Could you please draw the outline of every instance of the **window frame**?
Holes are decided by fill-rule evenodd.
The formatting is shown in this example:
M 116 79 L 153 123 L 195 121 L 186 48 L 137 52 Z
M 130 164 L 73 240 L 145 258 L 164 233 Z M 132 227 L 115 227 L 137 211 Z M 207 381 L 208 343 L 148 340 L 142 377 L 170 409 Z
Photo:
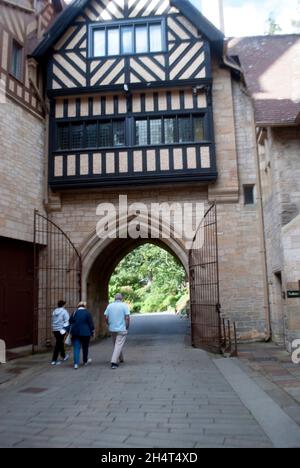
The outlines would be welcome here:
M 64 152 L 75 152 L 79 151 L 104 150 L 108 148 L 118 149 L 126 147 L 127 143 L 127 126 L 125 118 L 105 118 L 101 119 L 74 120 L 66 122 L 57 122 L 55 130 L 55 153 Z M 83 129 L 82 146 L 77 148 L 72 147 L 72 127 L 76 125 L 82 125 Z M 110 124 L 110 135 L 111 145 L 107 146 L 100 146 L 100 125 L 108 123 Z M 124 144 L 118 145 L 114 145 L 114 123 L 121 122 L 123 123 L 124 139 Z M 59 148 L 59 128 L 63 127 L 68 128 L 68 138 L 69 148 Z M 87 145 L 88 141 L 87 126 L 92 124 L 96 125 L 96 132 L 97 145 L 93 147 Z
M 166 18 L 159 16 L 155 18 L 145 18 L 129 20 L 123 20 L 111 22 L 89 24 L 88 41 L 88 57 L 90 60 L 103 59 L 107 59 L 113 57 L 142 56 L 140 55 L 156 55 L 164 53 L 167 53 L 167 37 Z M 150 25 L 154 24 L 160 24 L 162 32 L 162 51 L 151 52 L 150 29 Z M 108 55 L 108 29 L 119 28 L 119 54 L 115 55 Z M 136 52 L 136 27 L 143 25 L 147 26 L 147 52 Z M 105 55 L 98 56 L 94 54 L 94 32 L 98 30 L 105 30 Z M 122 27 L 126 28 L 133 27 L 133 32 L 132 36 L 133 44 L 133 52 L 123 52 L 122 35 Z
M 256 205 L 256 196 L 255 192 L 256 186 L 255 184 L 244 184 L 243 186 L 244 206 L 247 207 L 252 207 Z
M 146 145 L 141 145 L 137 142 L 136 123 L 138 121 L 147 121 L 147 145 L 152 147 L 163 146 L 181 145 L 198 144 L 204 143 L 208 141 L 208 138 L 206 126 L 206 114 L 197 112 L 197 113 L 174 114 L 158 115 L 152 115 L 134 116 L 134 137 L 133 146 L 135 147 L 146 146 Z M 179 125 L 179 121 L 184 118 L 189 119 L 190 121 L 190 126 L 192 134 L 192 140 L 184 141 L 179 141 L 180 134 Z M 157 144 L 151 144 L 151 120 L 161 120 L 161 143 Z M 174 120 L 174 127 L 173 131 L 174 135 L 174 141 L 171 143 L 166 142 L 165 123 L 166 120 L 170 120 Z M 194 119 L 201 118 L 203 123 L 203 140 L 196 140 L 195 135 Z
M 11 44 L 10 65 L 9 69 L 9 73 L 12 77 L 18 81 L 23 83 L 24 79 L 24 47 L 20 42 L 13 38 L 12 39 Z M 18 49 L 20 54 L 19 73 L 18 75 L 14 73 L 14 50 Z

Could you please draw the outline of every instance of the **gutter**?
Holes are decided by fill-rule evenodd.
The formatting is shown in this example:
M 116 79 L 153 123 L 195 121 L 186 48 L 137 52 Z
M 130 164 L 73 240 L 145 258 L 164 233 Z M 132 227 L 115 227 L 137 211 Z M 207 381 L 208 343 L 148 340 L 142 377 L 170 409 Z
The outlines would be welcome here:
M 234 62 L 228 59 L 227 50 L 228 52 L 228 40 L 224 39 L 223 50 L 223 60 L 224 64 L 230 68 L 230 69 L 239 74 L 239 75 L 243 80 L 244 84 L 245 83 L 243 71 L 241 66 Z

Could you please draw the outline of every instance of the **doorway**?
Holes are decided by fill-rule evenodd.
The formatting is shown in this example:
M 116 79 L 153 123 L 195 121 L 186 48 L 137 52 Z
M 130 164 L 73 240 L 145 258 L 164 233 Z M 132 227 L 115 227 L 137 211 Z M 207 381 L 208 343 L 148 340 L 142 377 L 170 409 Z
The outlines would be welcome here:
M 5 341 L 7 349 L 31 345 L 33 340 L 33 322 L 34 300 L 34 264 L 33 245 L 29 243 L 0 237 L 0 256 L 1 260 L 0 265 L 0 338 Z

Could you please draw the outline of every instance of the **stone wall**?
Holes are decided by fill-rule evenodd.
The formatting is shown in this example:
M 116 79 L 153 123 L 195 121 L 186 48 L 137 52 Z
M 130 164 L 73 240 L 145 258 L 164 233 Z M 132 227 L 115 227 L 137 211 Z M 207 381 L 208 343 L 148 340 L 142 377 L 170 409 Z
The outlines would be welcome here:
M 282 228 L 282 241 L 284 256 L 284 275 L 286 292 L 289 291 L 299 291 L 300 287 L 300 214 L 295 219 Z M 286 343 L 289 349 L 291 349 L 291 342 L 295 339 L 300 339 L 300 299 L 286 297 L 285 309 Z
M 225 203 L 218 206 L 220 276 L 221 303 L 223 312 L 237 322 L 239 334 L 245 340 L 263 339 L 265 330 L 264 292 L 263 271 L 262 240 L 260 236 L 258 201 L 253 205 L 245 205 L 243 185 L 257 185 L 256 174 L 256 158 L 252 116 L 252 105 L 241 84 L 233 81 L 232 86 L 234 125 L 234 143 L 237 153 L 238 203 Z M 230 171 L 227 176 L 227 185 L 229 188 L 232 181 Z M 233 157 L 229 162 L 233 167 Z M 227 135 L 226 125 L 224 131 Z
M 259 147 L 262 182 L 265 229 L 268 265 L 268 276 L 270 296 L 272 335 L 275 342 L 281 343 L 285 341 L 289 343 L 289 334 L 293 332 L 294 321 L 289 318 L 287 301 L 282 296 L 288 287 L 287 282 L 286 255 L 282 228 L 287 225 L 297 216 L 300 211 L 300 131 L 296 128 L 275 128 L 266 130 Z
M 295 128 L 290 127 L 288 128 L 280 128 L 272 130 L 272 140 L 271 144 L 272 158 L 274 162 L 276 173 L 280 187 L 279 200 L 279 207 L 282 226 L 286 225 L 300 213 L 300 128 L 295 127 Z
M 229 317 L 235 319 L 238 323 L 239 335 L 244 339 L 262 339 L 264 332 L 264 314 L 259 241 L 257 235 L 257 216 L 256 209 L 244 210 L 243 203 L 237 204 L 218 204 L 220 279 L 222 311 Z M 99 219 L 96 215 L 97 204 L 110 202 L 117 206 L 117 197 L 115 192 L 96 193 L 66 193 L 62 195 L 62 210 L 52 214 L 52 219 L 67 233 L 78 248 L 83 251 L 88 241 L 95 232 L 96 224 Z M 200 188 L 190 188 L 187 193 L 186 188 L 177 188 L 175 193 L 173 189 L 163 189 L 156 191 L 142 189 L 137 192 L 128 192 L 128 204 L 142 201 L 149 206 L 152 202 L 163 203 L 196 203 L 203 202 L 207 205 L 207 193 Z M 95 254 L 94 260 L 98 262 L 98 291 L 106 287 L 106 278 L 101 271 L 103 268 L 107 269 L 106 258 L 102 266 Z M 83 274 L 89 284 L 87 290 L 96 291 L 97 272 L 92 269 L 91 277 L 84 269 Z M 105 298 L 106 290 L 100 294 L 101 298 L 101 306 L 97 308 L 97 302 L 87 293 L 88 301 L 95 302 L 94 317 L 98 323 L 97 313 L 103 312 L 103 295 Z M 86 290 L 86 284 L 82 288 Z
M 45 127 L 43 122 L 9 99 L 4 103 L 0 104 L 0 172 L 1 176 L 0 191 L 0 236 L 31 242 L 33 241 L 34 208 L 43 211 L 44 171 L 44 137 Z
M 209 196 L 212 200 L 229 201 L 236 202 L 238 199 L 238 188 L 237 153 L 235 133 L 235 122 L 233 97 L 232 80 L 230 71 L 225 69 L 220 69 L 217 63 L 213 62 L 213 108 L 214 128 L 216 147 L 216 154 L 218 177 L 217 183 L 213 184 L 209 187 Z
M 232 83 L 230 75 L 227 71 L 221 71 L 216 80 L 215 98 L 214 96 L 215 114 L 216 149 L 220 179 L 217 184 L 208 186 L 194 185 L 158 187 L 154 189 L 141 188 L 137 191 L 133 188 L 116 191 L 103 190 L 68 192 L 61 193 L 61 210 L 53 212 L 52 219 L 68 234 L 79 250 L 85 251 L 87 244 L 95 232 L 97 220 L 96 210 L 99 203 L 112 203 L 117 206 L 119 194 L 128 194 L 128 203 L 143 202 L 148 206 L 152 203 L 195 203 L 204 202 L 207 206 L 209 201 L 216 198 L 218 202 L 218 228 L 221 298 L 222 310 L 225 315 L 237 321 L 239 336 L 243 339 L 249 340 L 262 339 L 264 335 L 265 320 L 261 244 L 259 232 L 259 217 L 257 204 L 250 206 L 244 205 L 243 184 L 256 184 L 255 161 L 255 143 L 252 124 L 251 102 L 238 83 Z M 91 277 L 86 270 L 83 275 L 87 282 L 95 282 L 98 274 L 100 289 L 104 285 L 100 281 L 100 274 L 93 270 Z M 96 302 L 103 309 L 103 294 L 101 299 L 88 298 L 95 306 L 95 314 L 97 314 Z M 96 292 L 95 285 L 83 285 L 83 290 Z M 96 254 L 94 259 L 98 264 L 98 272 L 102 269 Z M 229 95 L 224 99 L 224 93 Z

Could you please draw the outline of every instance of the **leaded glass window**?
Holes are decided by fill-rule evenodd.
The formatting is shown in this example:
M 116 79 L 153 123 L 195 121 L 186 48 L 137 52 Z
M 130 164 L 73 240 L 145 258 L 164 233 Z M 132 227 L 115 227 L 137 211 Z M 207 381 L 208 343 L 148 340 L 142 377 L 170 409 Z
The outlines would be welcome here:
M 190 117 L 180 117 L 178 120 L 178 125 L 179 143 L 188 142 L 189 142 L 193 141 L 193 137 L 192 132 L 193 132 L 191 122 L 192 124 Z
M 184 116 L 164 116 L 154 119 L 149 118 L 142 120 L 136 120 L 135 125 L 135 133 L 136 137 L 135 144 L 139 146 L 168 144 L 185 143 L 200 142 L 205 140 L 204 121 L 203 116 L 188 114 Z
M 99 146 L 102 147 L 108 147 L 112 146 L 112 123 L 110 122 L 106 122 L 104 123 L 100 123 L 99 128 Z
M 70 147 L 70 128 L 68 124 L 66 125 L 60 125 L 58 126 L 57 137 L 57 147 L 59 150 L 63 150 L 71 148 Z
M 97 123 L 93 122 L 95 123 L 90 123 L 86 124 L 86 146 L 89 148 L 93 148 L 97 147 L 98 142 L 97 141 Z
M 125 145 L 125 126 L 123 121 L 115 121 L 113 124 L 113 146 L 121 146 Z
M 175 142 L 175 118 L 168 118 L 164 119 L 164 135 L 165 143 L 167 144 L 171 144 Z
M 193 118 L 194 128 L 194 140 L 198 142 L 204 140 L 204 122 L 202 117 L 195 117 Z
M 83 148 L 84 146 L 83 135 L 84 137 L 84 125 L 82 124 L 72 124 L 71 129 L 71 147 L 72 149 Z
M 148 121 L 146 120 L 137 120 L 136 123 L 136 144 L 139 146 L 147 145 L 148 143 Z
M 158 145 L 162 143 L 162 119 L 157 119 L 155 120 L 150 120 L 150 143 L 153 145 Z

